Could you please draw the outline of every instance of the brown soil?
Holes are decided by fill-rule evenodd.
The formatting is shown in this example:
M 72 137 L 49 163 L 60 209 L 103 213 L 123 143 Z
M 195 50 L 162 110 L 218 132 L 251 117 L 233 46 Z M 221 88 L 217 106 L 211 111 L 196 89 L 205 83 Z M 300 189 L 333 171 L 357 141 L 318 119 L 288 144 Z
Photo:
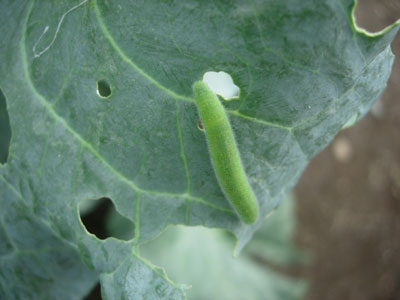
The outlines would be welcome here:
M 391 45 L 396 58 L 391 76 L 386 90 L 371 112 L 355 126 L 341 132 L 329 147 L 312 160 L 295 190 L 297 197 L 297 212 L 299 227 L 297 238 L 300 245 L 311 250 L 314 255 L 314 264 L 305 272 L 311 283 L 309 295 L 305 299 L 312 300 L 400 300 L 400 98 L 400 33 Z M 359 0 L 356 15 L 358 25 L 370 31 L 378 31 L 400 18 L 400 0 Z

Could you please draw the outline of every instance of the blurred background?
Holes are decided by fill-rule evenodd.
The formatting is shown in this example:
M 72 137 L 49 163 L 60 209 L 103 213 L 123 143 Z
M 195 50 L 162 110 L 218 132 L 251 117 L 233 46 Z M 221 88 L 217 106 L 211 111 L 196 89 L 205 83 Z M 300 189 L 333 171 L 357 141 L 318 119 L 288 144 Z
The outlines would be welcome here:
M 313 253 L 314 263 L 309 267 L 302 270 L 302 275 L 310 280 L 310 288 L 306 300 L 345 300 L 400 300 L 400 33 L 392 43 L 392 50 L 396 57 L 390 79 L 387 88 L 370 113 L 354 126 L 339 133 L 330 146 L 312 160 L 295 189 L 298 227 L 296 231 L 296 242 L 298 246 L 308 249 Z M 372 32 L 378 31 L 400 18 L 400 0 L 359 0 L 356 10 L 357 25 Z

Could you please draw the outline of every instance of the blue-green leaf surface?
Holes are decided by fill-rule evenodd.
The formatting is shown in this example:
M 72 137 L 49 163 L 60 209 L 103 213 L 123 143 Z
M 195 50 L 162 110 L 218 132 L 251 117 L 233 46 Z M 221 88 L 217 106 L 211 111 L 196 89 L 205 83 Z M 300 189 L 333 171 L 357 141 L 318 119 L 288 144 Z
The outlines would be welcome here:
M 210 162 L 205 136 L 197 127 L 198 117 L 192 94 L 192 85 L 207 71 L 226 71 L 241 89 L 240 99 L 225 103 L 248 177 L 259 202 L 261 216 L 267 215 L 291 189 L 310 159 L 327 145 L 350 118 L 364 115 L 384 89 L 393 60 L 389 45 L 398 29 L 398 24 L 374 36 L 358 32 L 351 16 L 354 3 L 350 0 L 159 1 L 61 0 L 54 1 L 0 0 L 0 87 L 6 98 L 12 133 L 8 162 L 0 167 L 0 296 L 7 299 L 50 298 L 67 284 L 75 285 L 74 296 L 63 294 L 56 299 L 78 299 L 90 289 L 96 278 L 100 277 L 105 299 L 184 299 L 183 288 L 171 282 L 162 271 L 140 256 L 139 246 L 157 236 L 169 224 L 201 225 L 229 229 L 238 237 L 238 249 L 242 248 L 262 222 L 262 218 L 252 226 L 242 224 L 221 191 Z M 112 238 L 102 241 L 86 231 L 79 218 L 78 207 L 82 200 L 110 197 L 120 214 L 135 223 L 135 238 L 127 242 Z M 97 91 L 98 81 L 105 82 L 112 93 L 104 98 Z M 60 275 L 63 261 L 71 268 Z

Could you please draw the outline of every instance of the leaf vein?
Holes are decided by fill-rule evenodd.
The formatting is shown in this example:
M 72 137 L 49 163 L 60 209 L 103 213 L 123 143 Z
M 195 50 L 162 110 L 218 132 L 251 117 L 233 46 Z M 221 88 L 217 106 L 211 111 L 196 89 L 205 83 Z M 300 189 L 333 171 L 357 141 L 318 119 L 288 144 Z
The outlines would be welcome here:
M 94 6 L 97 19 L 101 29 L 104 35 L 114 49 L 124 62 L 125 62 L 133 69 L 145 78 L 150 82 L 156 87 L 169 95 L 173 98 L 177 100 L 181 100 L 189 102 L 194 103 L 193 99 L 189 97 L 177 94 L 177 93 L 169 89 L 152 77 L 142 69 L 130 58 L 126 55 L 113 38 L 103 20 L 96 1 L 94 1 Z
M 31 75 L 28 69 L 28 61 L 25 43 L 26 43 L 26 33 L 28 20 L 32 9 L 30 9 L 29 13 L 24 25 L 20 46 L 23 69 L 26 81 L 33 94 L 35 99 L 42 105 L 52 118 L 61 124 L 66 131 L 70 133 L 75 140 L 76 140 L 106 167 L 112 173 L 123 182 L 129 186 L 134 191 L 143 193 L 152 194 L 168 197 L 177 198 L 182 198 L 201 203 L 218 210 L 226 212 L 231 212 L 223 207 L 221 207 L 206 201 L 204 199 L 192 196 L 186 193 L 176 193 L 160 192 L 148 190 L 145 190 L 137 186 L 135 182 L 126 177 L 123 173 L 116 169 L 107 161 L 104 158 L 101 154 L 72 127 L 68 124 L 66 120 L 57 113 L 53 107 L 37 90 L 32 81 Z

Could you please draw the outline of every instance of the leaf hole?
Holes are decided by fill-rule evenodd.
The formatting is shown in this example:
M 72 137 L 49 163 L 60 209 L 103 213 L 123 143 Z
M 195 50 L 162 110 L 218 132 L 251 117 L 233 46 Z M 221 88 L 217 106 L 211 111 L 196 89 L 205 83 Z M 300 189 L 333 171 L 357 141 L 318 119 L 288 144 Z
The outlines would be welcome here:
M 240 88 L 236 85 L 234 83 L 231 75 L 223 71 L 217 72 L 210 71 L 203 74 L 203 80 L 215 94 L 220 96 L 226 100 L 238 99 L 240 96 Z
M 10 121 L 7 109 L 6 98 L 1 89 L 0 90 L 0 164 L 5 164 L 7 161 L 9 153 L 10 142 L 11 138 L 11 130 Z
M 118 213 L 114 204 L 108 197 L 104 197 L 99 199 L 89 199 L 81 201 L 79 205 L 79 213 L 82 223 L 88 232 L 95 235 L 98 238 L 102 240 L 112 237 L 123 240 L 131 240 L 134 236 L 134 224 L 130 220 Z
M 112 91 L 110 85 L 107 80 L 103 79 L 97 81 L 97 94 L 102 98 L 109 98 L 111 95 Z
M 362 32 L 365 32 L 369 35 L 373 35 L 383 30 L 397 21 L 399 17 L 399 2 L 395 0 L 396 1 L 357 1 L 354 3 L 355 7 L 353 7 L 352 14 L 352 18 L 358 30 Z M 392 13 L 388 13 L 392 11 Z

